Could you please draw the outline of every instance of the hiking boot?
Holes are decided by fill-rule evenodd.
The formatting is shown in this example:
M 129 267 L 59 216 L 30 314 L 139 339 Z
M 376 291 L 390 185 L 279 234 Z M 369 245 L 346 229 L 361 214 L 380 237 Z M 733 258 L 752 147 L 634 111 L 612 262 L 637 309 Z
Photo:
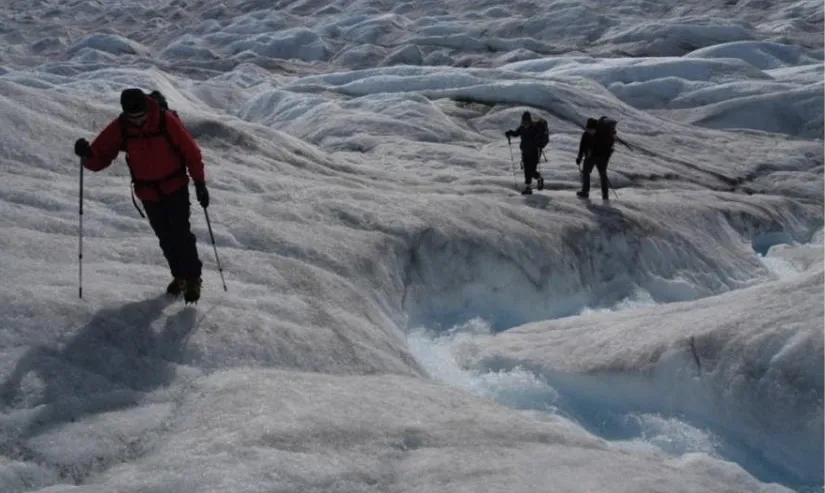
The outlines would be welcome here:
M 589 194 L 581 191 L 579 191 L 575 194 L 580 198 L 587 199 L 589 196 Z
M 185 283 L 184 300 L 186 304 L 195 303 L 199 300 L 201 292 L 202 280 L 199 276 L 198 278 L 187 280 Z
M 537 178 L 537 189 L 539 190 L 543 190 L 544 188 L 544 180 L 541 176 Z
M 186 280 L 183 278 L 176 278 L 171 281 L 167 287 L 166 292 L 167 294 L 175 296 L 179 296 L 184 290 L 186 285 Z
M 528 186 L 521 192 L 523 196 L 524 195 L 528 195 L 532 194 L 532 191 L 530 187 Z

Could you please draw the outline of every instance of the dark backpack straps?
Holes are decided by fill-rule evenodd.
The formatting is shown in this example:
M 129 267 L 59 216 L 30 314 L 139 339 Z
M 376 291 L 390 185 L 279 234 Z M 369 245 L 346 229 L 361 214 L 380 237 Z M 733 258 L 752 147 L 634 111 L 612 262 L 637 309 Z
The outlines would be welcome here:
M 130 192 L 132 201 L 135 208 L 139 213 L 142 219 L 147 217 L 145 215 L 138 205 L 135 196 L 134 189 L 131 185 L 130 188 Z
M 168 119 L 167 111 L 171 111 L 177 117 L 177 113 L 172 110 L 167 110 L 161 107 L 161 116 L 159 124 L 159 132 L 163 135 L 171 149 L 173 150 L 178 157 L 181 168 L 185 169 L 185 164 L 186 160 L 182 151 L 173 141 L 167 130 L 167 117 Z
M 126 163 L 130 173 L 131 179 L 130 192 L 131 192 L 133 204 L 138 211 L 141 217 L 145 218 L 144 214 L 138 206 L 135 196 L 134 190 L 136 186 L 150 186 L 155 188 L 159 196 L 164 196 L 160 184 L 176 176 L 186 174 L 186 164 L 185 157 L 182 151 L 173 141 L 167 130 L 167 111 L 171 111 L 160 106 L 160 119 L 158 123 L 158 131 L 148 135 L 144 135 L 144 137 L 152 137 L 163 136 L 169 146 L 178 158 L 179 167 L 167 176 L 157 180 L 138 180 L 135 175 L 133 168 L 129 160 L 127 144 L 130 137 L 128 134 L 128 125 L 123 114 L 121 114 L 119 122 L 121 129 L 122 140 L 120 149 L 126 153 Z
M 119 124 L 121 131 L 121 138 L 120 151 L 125 152 L 125 160 L 131 176 L 133 182 L 135 177 L 130 163 L 128 153 L 128 124 L 124 115 L 122 113 L 119 117 Z
M 135 175 L 129 160 L 127 147 L 128 135 L 128 128 L 125 116 L 122 112 L 118 121 L 121 131 L 121 141 L 120 150 L 125 153 L 125 161 L 131 177 L 130 190 L 131 199 L 135 208 L 143 219 L 146 217 L 138 205 L 135 197 L 134 188 L 135 182 L 136 180 Z

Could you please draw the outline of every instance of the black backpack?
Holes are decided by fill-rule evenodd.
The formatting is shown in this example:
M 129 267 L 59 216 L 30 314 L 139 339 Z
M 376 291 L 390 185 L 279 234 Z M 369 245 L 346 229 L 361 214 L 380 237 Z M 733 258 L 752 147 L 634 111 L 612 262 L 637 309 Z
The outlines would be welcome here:
M 180 166 L 174 171 L 161 179 L 148 181 L 146 180 L 137 180 L 128 157 L 127 148 L 127 142 L 129 138 L 135 138 L 128 135 L 128 124 L 123 113 L 119 116 L 122 137 L 120 151 L 127 153 L 125 160 L 131 176 L 133 186 L 150 186 L 154 187 L 159 195 L 163 195 L 160 184 L 175 177 L 186 174 L 185 158 L 181 150 L 172 140 L 167 131 L 166 126 L 167 117 L 165 112 L 171 112 L 176 118 L 180 118 L 175 110 L 170 109 L 167 100 L 160 91 L 154 90 L 148 96 L 156 101 L 160 108 L 160 117 L 158 131 L 150 134 L 142 134 L 140 138 L 153 137 L 162 135 L 179 159 Z M 138 206 L 133 193 L 132 198 L 133 204 L 143 218 L 145 216 Z
M 537 143 L 540 149 L 544 149 L 549 142 L 549 129 L 547 121 L 543 118 L 539 118 L 534 124 L 538 127 L 537 132 Z
M 162 111 L 171 111 L 178 119 L 179 117 L 178 113 L 174 110 L 170 109 L 167 101 L 164 95 L 158 90 L 153 90 L 149 95 L 149 97 L 155 100 L 159 105 Z
M 597 120 L 596 135 L 597 141 L 603 144 L 612 145 L 616 139 L 616 131 L 617 121 L 606 116 L 602 116 Z

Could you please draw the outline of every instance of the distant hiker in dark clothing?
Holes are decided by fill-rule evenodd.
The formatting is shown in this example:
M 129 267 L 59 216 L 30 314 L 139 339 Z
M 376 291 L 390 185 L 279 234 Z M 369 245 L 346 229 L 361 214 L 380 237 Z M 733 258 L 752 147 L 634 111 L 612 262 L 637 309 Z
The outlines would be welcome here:
M 592 118 L 587 119 L 586 129 L 581 138 L 576 164 L 579 165 L 584 157 L 584 165 L 581 170 L 582 188 L 576 195 L 581 198 L 589 198 L 590 176 L 594 167 L 598 170 L 602 197 L 603 200 L 609 200 L 609 181 L 606 172 L 609 160 L 612 154 L 616 136 L 615 121 L 602 116 L 598 121 Z
M 167 110 L 162 95 L 154 93 L 149 97 L 139 89 L 126 89 L 121 94 L 122 114 L 107 125 L 91 144 L 82 138 L 76 141 L 74 150 L 85 168 L 97 172 L 109 166 L 122 150 L 126 155 L 126 161 L 131 173 L 135 195 L 140 199 L 169 266 L 173 279 L 167 288 L 167 293 L 177 296 L 183 293 L 186 303 L 195 302 L 200 298 L 202 265 L 196 246 L 196 239 L 190 228 L 190 199 L 188 185 L 190 175 L 194 182 L 197 200 L 204 209 L 209 206 L 209 196 L 205 183 L 204 164 L 199 146 L 172 111 Z
M 541 153 L 543 148 L 547 145 L 548 139 L 548 130 L 547 123 L 544 119 L 533 120 L 530 113 L 525 111 L 522 116 L 521 125 L 515 130 L 507 130 L 505 133 L 509 145 L 511 137 L 520 137 L 520 148 L 522 156 L 522 167 L 524 174 L 526 187 L 522 194 L 532 194 L 530 186 L 533 178 L 537 179 L 537 189 L 541 191 L 544 187 L 544 180 L 538 171 L 538 166 Z

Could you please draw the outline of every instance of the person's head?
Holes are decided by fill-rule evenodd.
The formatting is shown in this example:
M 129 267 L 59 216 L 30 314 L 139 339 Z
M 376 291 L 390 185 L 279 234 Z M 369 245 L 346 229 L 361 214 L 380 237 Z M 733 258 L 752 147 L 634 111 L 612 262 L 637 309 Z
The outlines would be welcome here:
M 524 125 L 529 125 L 532 121 L 531 115 L 529 111 L 525 111 L 522 115 L 521 120 L 521 124 Z
M 598 122 L 596 119 L 592 118 L 588 118 L 587 122 L 586 123 L 586 130 L 590 135 L 594 135 L 596 133 Z
M 137 88 L 130 88 L 122 91 L 120 99 L 121 106 L 125 117 L 131 124 L 139 126 L 145 122 L 148 114 L 148 105 L 147 98 L 143 91 Z

